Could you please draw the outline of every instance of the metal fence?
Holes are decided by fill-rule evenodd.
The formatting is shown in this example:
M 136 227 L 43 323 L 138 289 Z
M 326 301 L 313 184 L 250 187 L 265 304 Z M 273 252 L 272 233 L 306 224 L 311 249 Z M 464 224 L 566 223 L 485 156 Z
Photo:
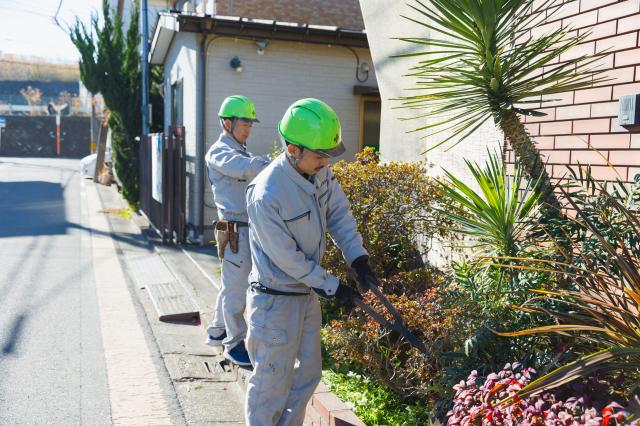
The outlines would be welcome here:
M 142 209 L 152 224 L 161 234 L 163 243 L 184 243 L 186 235 L 185 217 L 186 205 L 186 181 L 185 128 L 182 126 L 170 127 L 168 135 L 154 134 L 142 139 L 140 145 L 140 192 Z

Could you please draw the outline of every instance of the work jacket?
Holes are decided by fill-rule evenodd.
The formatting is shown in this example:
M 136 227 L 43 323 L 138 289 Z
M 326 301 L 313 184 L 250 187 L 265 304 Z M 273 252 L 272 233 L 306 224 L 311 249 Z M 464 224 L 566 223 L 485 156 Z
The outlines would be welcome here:
M 358 257 L 367 254 L 344 192 L 329 168 L 324 168 L 314 176 L 307 179 L 297 172 L 284 153 L 277 157 L 247 188 L 247 207 L 250 227 L 249 234 L 253 266 L 249 280 L 279 291 L 308 292 L 310 287 L 323 289 L 328 295 L 334 295 L 339 283 L 338 278 L 330 274 L 319 265 L 326 249 L 326 230 L 340 249 L 349 265 Z
M 207 152 L 205 159 L 219 219 L 244 222 L 248 222 L 245 200 L 245 193 L 247 186 L 269 162 L 263 157 L 252 156 L 245 148 L 224 131 Z

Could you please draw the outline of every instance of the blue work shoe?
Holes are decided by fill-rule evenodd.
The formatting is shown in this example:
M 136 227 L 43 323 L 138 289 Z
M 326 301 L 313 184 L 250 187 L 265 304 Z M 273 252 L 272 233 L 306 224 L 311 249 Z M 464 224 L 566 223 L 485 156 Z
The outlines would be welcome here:
M 223 354 L 224 358 L 235 364 L 239 366 L 251 366 L 250 358 L 244 344 L 244 340 L 230 350 L 225 347 Z
M 225 330 L 219 335 L 214 337 L 209 334 L 208 333 L 208 338 L 206 344 L 213 347 L 219 347 L 223 345 L 223 340 L 227 337 L 226 330 Z

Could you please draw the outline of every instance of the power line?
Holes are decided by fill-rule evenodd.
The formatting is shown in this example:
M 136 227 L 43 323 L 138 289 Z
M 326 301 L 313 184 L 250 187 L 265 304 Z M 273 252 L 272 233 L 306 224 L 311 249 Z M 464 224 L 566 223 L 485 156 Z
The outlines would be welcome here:
M 14 7 L 9 8 L 5 9 L 5 12 L 15 12 L 19 13 L 30 14 L 38 16 L 45 17 L 49 19 L 53 18 L 53 16 L 34 11 L 32 10 Z
M 46 14 L 36 10 L 17 6 L 23 6 L 25 3 L 13 0 L 0 0 L 0 4 L 4 3 L 8 5 L 3 11 L 30 14 L 51 19 L 52 21 L 66 33 L 64 25 L 69 23 L 66 20 L 59 16 L 66 12 L 71 14 L 75 17 L 85 14 L 76 12 L 73 8 L 63 8 L 63 0 L 60 0 L 57 7 L 54 15 Z M 88 14 L 91 15 L 98 10 L 92 6 Z
M 64 0 L 60 0 L 56 11 L 54 17 L 53 15 L 53 19 L 57 26 L 66 34 L 68 34 L 68 33 L 61 25 L 58 20 L 58 15 L 62 6 Z

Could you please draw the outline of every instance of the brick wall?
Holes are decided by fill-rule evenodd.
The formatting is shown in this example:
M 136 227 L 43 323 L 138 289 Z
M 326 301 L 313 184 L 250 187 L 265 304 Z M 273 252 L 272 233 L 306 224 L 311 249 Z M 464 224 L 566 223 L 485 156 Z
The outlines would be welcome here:
M 560 58 L 564 60 L 584 54 L 596 54 L 608 49 L 608 53 L 598 62 L 598 66 L 606 72 L 605 77 L 612 79 L 590 88 L 549 96 L 557 101 L 544 103 L 542 111 L 549 113 L 544 117 L 526 117 L 526 126 L 547 161 L 549 173 L 556 178 L 563 177 L 567 173 L 566 165 L 590 164 L 596 178 L 604 180 L 614 180 L 618 177 L 625 181 L 631 181 L 640 171 L 640 133 L 633 134 L 617 125 L 618 101 L 621 95 L 640 93 L 640 42 L 638 32 L 640 28 L 640 0 L 573 0 L 561 4 L 560 9 L 546 24 L 533 29 L 531 33 L 534 37 L 560 25 L 572 27 L 579 35 L 591 31 L 591 35 L 584 42 Z M 507 161 L 512 162 L 514 158 L 513 153 L 507 150 L 506 155 Z
M 363 29 L 364 25 L 358 0 L 228 0 L 216 0 L 216 14 L 221 15 L 236 16 L 265 19 L 272 19 L 280 21 L 315 24 L 320 25 L 336 26 L 344 28 Z

